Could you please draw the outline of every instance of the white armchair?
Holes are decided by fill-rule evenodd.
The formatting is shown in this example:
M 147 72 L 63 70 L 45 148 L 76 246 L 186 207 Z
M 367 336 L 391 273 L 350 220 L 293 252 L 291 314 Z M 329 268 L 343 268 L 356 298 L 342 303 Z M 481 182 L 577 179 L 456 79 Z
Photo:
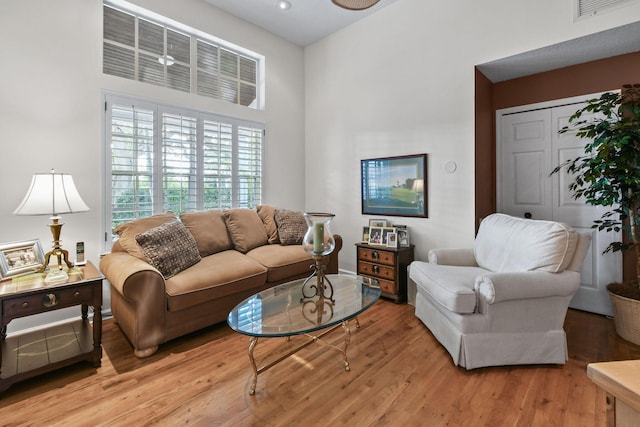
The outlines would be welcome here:
M 473 249 L 438 249 L 429 251 L 429 262 L 415 261 L 408 267 L 410 300 L 415 302 L 415 313 L 451 355 L 455 364 L 470 369 L 487 366 L 529 364 L 564 364 L 568 356 L 563 325 L 569 303 L 580 285 L 580 270 L 591 239 L 590 234 L 577 232 L 567 225 L 558 222 L 522 219 L 500 214 L 492 214 L 484 219 L 477 234 Z

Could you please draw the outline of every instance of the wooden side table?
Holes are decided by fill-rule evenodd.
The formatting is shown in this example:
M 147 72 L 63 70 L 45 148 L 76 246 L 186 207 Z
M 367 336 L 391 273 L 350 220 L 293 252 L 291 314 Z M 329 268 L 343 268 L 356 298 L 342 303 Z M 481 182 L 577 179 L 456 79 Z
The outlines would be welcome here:
M 606 392 L 607 404 L 607 426 L 613 427 L 634 426 L 640 426 L 640 360 L 621 361 L 593 363 L 587 365 L 587 374 L 589 378 Z
M 76 267 L 69 271 L 69 278 L 66 283 L 47 286 L 44 282 L 44 272 L 0 281 L 0 333 L 1 337 L 0 356 L 0 391 L 4 391 L 13 383 L 81 361 L 91 362 L 95 367 L 100 366 L 102 354 L 101 340 L 102 334 L 102 282 L 104 277 L 90 261 L 84 267 Z M 35 330 L 30 332 L 7 335 L 7 324 L 14 319 L 69 307 L 81 305 L 81 319 Z M 88 319 L 88 306 L 93 306 L 93 327 Z
M 375 279 L 379 282 L 382 289 L 382 296 L 393 300 L 398 303 L 406 301 L 407 295 L 407 266 L 414 260 L 414 245 L 407 247 L 390 248 L 383 246 L 370 245 L 362 243 L 357 243 L 357 274 Z

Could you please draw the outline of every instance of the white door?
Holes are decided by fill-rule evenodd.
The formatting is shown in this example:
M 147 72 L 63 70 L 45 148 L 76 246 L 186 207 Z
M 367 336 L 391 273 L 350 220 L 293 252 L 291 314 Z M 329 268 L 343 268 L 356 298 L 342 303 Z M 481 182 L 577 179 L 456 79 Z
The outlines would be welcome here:
M 577 230 L 592 233 L 592 244 L 583 264 L 581 286 L 571 303 L 571 307 L 591 312 L 608 315 L 612 314 L 609 298 L 606 289 L 608 283 L 622 280 L 622 263 L 620 254 L 602 254 L 610 242 L 620 240 L 619 233 L 598 232 L 590 227 L 594 220 L 600 218 L 605 209 L 591 206 L 572 198 L 568 187 L 572 177 L 565 172 L 549 175 L 554 167 L 569 159 L 575 158 L 584 152 L 585 141 L 569 133 L 560 135 L 557 131 L 568 123 L 568 119 L 581 105 L 575 103 L 568 105 L 533 109 L 522 112 L 505 110 L 499 113 L 497 152 L 498 211 L 515 216 L 566 222 Z

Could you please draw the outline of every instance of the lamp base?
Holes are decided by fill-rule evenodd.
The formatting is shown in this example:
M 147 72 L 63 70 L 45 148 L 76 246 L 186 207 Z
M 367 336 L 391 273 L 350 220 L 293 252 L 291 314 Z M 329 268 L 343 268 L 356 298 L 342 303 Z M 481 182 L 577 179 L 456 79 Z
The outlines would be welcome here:
M 49 271 L 44 280 L 45 283 L 50 285 L 63 283 L 67 281 L 69 277 L 67 273 L 63 269 L 54 268 Z

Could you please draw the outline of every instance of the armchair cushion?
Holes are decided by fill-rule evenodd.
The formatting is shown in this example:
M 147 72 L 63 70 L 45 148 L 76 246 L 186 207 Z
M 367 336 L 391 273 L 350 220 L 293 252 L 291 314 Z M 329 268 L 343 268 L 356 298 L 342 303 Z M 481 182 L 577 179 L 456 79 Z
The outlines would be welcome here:
M 571 261 L 578 241 L 578 235 L 572 228 L 565 224 L 552 221 L 522 219 L 502 214 L 493 214 L 482 220 L 475 242 L 474 251 L 476 260 L 479 266 L 494 272 L 521 271 L 543 271 L 555 273 L 565 270 Z
M 467 267 L 461 268 L 457 266 L 439 265 L 431 264 L 419 261 L 415 261 L 411 264 L 410 275 L 411 279 L 421 288 L 432 296 L 439 303 L 447 309 L 457 313 L 474 313 L 477 301 L 474 289 L 477 277 L 487 273 L 487 271 L 478 267 Z

